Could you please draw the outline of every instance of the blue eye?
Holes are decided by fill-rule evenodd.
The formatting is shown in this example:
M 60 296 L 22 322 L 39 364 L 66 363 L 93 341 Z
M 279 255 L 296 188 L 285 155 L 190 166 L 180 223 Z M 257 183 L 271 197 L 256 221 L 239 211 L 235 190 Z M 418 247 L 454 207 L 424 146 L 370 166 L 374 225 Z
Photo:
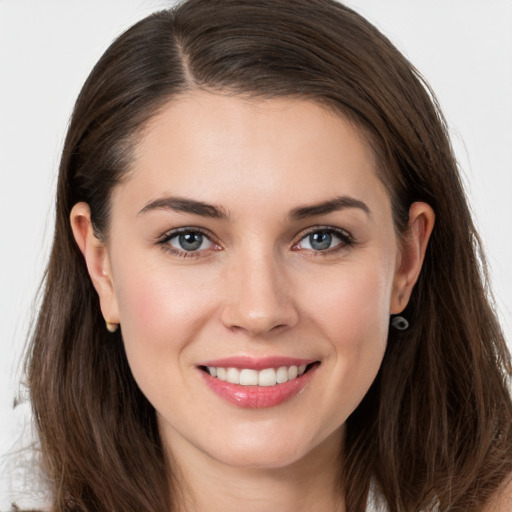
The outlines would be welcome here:
M 326 252 L 334 249 L 341 248 L 352 243 L 350 236 L 342 231 L 331 229 L 319 229 L 315 231 L 312 231 L 305 235 L 295 247 L 298 249 L 304 249 L 319 252 Z
M 330 248 L 334 238 L 332 234 L 327 232 L 318 232 L 311 234 L 307 237 L 310 247 L 315 250 L 325 250 Z
M 206 235 L 199 231 L 188 230 L 184 230 L 173 234 L 173 232 L 163 240 L 163 242 L 177 252 L 186 252 L 184 253 L 196 252 L 213 248 L 215 245 Z

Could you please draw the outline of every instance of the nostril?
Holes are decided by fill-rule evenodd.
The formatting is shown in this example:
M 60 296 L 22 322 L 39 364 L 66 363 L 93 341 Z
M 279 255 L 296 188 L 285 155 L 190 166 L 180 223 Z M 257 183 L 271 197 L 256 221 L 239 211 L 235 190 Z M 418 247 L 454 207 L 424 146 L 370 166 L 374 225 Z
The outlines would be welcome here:
M 225 305 L 221 314 L 221 320 L 225 327 L 232 332 L 237 332 L 242 331 L 252 335 L 261 335 L 271 333 L 276 333 L 294 326 L 298 321 L 299 316 L 295 307 L 291 303 L 275 304 L 259 304 L 260 307 L 253 303 L 248 305 L 246 300 Z
M 275 326 L 271 328 L 271 331 L 277 331 L 282 330 L 287 328 L 287 325 L 283 323 L 280 324 Z

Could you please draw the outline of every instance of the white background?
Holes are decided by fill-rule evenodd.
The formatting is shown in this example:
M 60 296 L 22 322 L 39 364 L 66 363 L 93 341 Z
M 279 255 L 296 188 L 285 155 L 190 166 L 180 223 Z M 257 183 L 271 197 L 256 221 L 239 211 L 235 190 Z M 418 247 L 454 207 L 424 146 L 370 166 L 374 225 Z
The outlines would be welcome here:
M 89 71 L 115 36 L 134 22 L 153 11 L 171 4 L 162 0 L 0 0 L 0 399 L 0 471 L 4 470 L 4 479 L 0 478 L 0 510 L 8 509 L 13 461 L 24 463 L 24 451 L 7 458 L 21 434 L 27 405 L 12 411 L 13 399 L 19 388 L 20 359 L 33 310 L 33 300 L 42 275 L 52 236 L 54 190 L 60 150 L 73 103 Z M 347 3 L 375 23 L 411 60 L 434 88 L 447 117 L 470 200 L 487 251 L 498 310 L 510 344 L 512 337 L 512 0 L 351 0 Z

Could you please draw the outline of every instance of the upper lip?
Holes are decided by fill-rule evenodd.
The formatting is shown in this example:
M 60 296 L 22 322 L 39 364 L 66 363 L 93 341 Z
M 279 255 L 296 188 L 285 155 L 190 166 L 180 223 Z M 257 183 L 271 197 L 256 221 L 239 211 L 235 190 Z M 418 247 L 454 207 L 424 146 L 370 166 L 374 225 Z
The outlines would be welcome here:
M 308 365 L 317 361 L 314 359 L 306 359 L 291 357 L 278 356 L 262 357 L 240 356 L 233 356 L 229 357 L 201 362 L 198 366 L 203 366 L 218 367 L 260 370 L 268 368 L 278 368 L 284 366 L 295 366 Z

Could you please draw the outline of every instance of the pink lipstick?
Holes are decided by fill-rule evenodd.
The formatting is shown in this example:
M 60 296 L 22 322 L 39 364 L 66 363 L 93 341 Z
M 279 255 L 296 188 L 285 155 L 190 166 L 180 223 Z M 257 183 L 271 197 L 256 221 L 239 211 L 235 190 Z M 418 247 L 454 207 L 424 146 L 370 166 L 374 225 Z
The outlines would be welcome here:
M 276 406 L 299 394 L 311 379 L 319 365 L 319 361 L 285 357 L 254 358 L 243 356 L 239 356 L 202 362 L 198 367 L 201 371 L 201 375 L 209 389 L 225 400 L 240 407 L 247 408 L 263 408 Z

